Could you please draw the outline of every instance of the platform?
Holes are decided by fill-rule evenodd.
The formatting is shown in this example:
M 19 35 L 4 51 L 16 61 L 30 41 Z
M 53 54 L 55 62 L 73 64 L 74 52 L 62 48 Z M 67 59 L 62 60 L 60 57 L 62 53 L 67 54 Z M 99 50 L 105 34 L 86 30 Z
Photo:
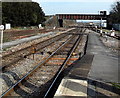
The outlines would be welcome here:
M 120 90 L 111 85 L 111 83 L 120 83 L 120 81 L 118 77 L 120 67 L 118 67 L 119 63 L 118 61 L 119 55 L 116 53 L 112 52 L 109 48 L 105 47 L 103 43 L 100 41 L 99 36 L 97 33 L 93 32 L 91 32 L 88 37 L 88 41 L 86 54 L 81 58 L 81 60 L 76 61 L 73 66 L 68 72 L 62 80 L 62 81 L 57 90 L 54 96 L 54 98 L 78 97 L 97 97 L 102 96 L 106 97 L 113 96 L 119 96 L 120 92 Z

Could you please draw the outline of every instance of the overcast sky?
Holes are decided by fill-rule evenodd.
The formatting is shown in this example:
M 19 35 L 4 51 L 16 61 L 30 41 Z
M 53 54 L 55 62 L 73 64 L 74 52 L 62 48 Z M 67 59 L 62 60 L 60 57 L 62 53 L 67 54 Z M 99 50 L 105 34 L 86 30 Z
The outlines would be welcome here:
M 111 6 L 115 1 L 119 1 L 117 0 L 31 0 L 37 2 L 38 2 L 42 8 L 46 15 L 54 15 L 60 13 L 75 13 L 73 14 L 78 13 L 84 14 L 86 13 L 93 14 L 91 13 L 95 14 L 98 14 L 98 11 L 103 10 L 109 11 L 108 12 L 108 14 L 111 8 Z
M 74 2 L 112 2 L 117 1 L 119 0 L 74 0 Z M 33 0 L 31 1 L 42 2 L 73 2 L 73 0 Z

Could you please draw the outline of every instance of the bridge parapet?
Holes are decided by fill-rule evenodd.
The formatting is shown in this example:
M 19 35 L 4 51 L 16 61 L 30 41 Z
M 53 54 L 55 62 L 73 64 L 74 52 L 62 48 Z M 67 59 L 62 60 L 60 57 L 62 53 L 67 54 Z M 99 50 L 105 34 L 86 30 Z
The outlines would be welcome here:
M 64 19 L 77 20 L 101 20 L 102 17 L 102 20 L 107 20 L 107 19 L 109 15 L 105 15 L 91 14 L 57 14 L 55 15 L 59 18 L 57 19 Z

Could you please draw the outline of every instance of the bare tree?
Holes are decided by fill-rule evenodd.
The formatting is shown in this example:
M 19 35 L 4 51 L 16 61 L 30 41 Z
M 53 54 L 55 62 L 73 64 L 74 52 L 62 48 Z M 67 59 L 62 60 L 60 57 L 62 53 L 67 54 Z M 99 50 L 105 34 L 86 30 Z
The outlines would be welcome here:
M 113 4 L 115 5 L 112 5 L 112 10 L 110 12 L 110 16 L 109 20 L 110 24 L 117 23 L 119 23 L 120 25 L 120 1 L 118 1 Z

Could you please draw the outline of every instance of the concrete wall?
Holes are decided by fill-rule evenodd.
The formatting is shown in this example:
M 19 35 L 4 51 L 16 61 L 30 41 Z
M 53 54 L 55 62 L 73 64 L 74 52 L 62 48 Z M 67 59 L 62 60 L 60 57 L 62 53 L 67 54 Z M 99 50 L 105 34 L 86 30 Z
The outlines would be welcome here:
M 44 24 L 46 25 L 44 26 L 48 28 L 59 27 L 59 25 L 58 20 L 56 16 L 52 16 L 50 17 L 46 20 Z
M 120 24 L 113 24 L 113 28 L 116 30 L 119 30 L 120 32 Z

